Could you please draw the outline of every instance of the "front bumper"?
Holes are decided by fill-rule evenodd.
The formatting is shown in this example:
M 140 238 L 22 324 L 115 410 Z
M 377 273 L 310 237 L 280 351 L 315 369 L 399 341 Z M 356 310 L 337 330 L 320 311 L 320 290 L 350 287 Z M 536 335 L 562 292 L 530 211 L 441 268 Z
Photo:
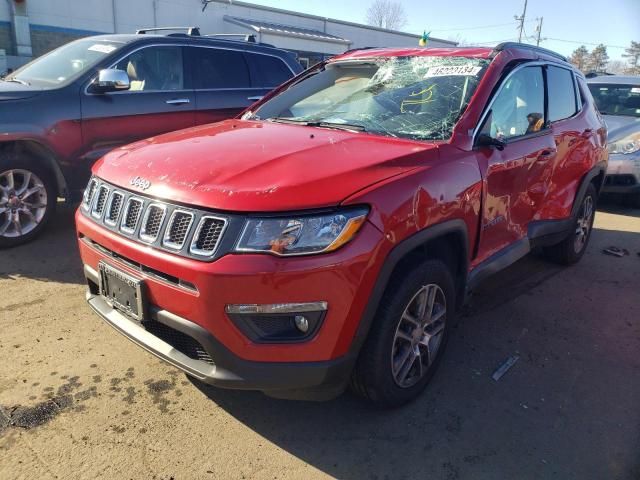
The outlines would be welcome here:
M 156 307 L 151 308 L 149 314 L 151 323 L 156 322 L 197 342 L 207 353 L 200 358 L 191 358 L 167 341 L 152 333 L 147 329 L 110 306 L 98 293 L 90 287 L 86 294 L 86 300 L 94 311 L 108 324 L 127 338 L 154 355 L 205 383 L 223 388 L 264 391 L 268 395 L 279 398 L 319 400 L 331 399 L 343 392 L 347 384 L 355 359 L 355 355 L 348 355 L 330 361 L 297 363 L 273 362 L 258 362 L 243 360 L 232 353 L 220 342 L 202 327 L 188 320 Z M 95 285 L 99 284 L 99 273 L 85 265 L 84 272 L 88 281 Z
M 610 154 L 605 181 L 602 191 L 606 193 L 619 193 L 623 194 L 640 193 L 640 152 L 626 155 L 620 154 Z
M 212 262 L 197 261 L 162 252 L 111 232 L 78 213 L 76 219 L 80 252 L 89 286 L 88 303 L 103 319 L 138 345 L 204 382 L 226 388 L 259 390 L 276 397 L 324 399 L 339 394 L 346 386 L 356 355 L 353 341 L 381 266 L 372 259 L 385 255 L 387 246 L 383 236 L 373 225 L 365 223 L 356 240 L 330 254 L 292 258 L 283 258 L 256 254 L 226 255 Z M 244 333 L 225 310 L 230 305 L 296 303 L 307 303 L 323 301 L 329 305 L 319 330 L 309 339 L 298 343 L 256 343 Z M 99 277 L 98 264 L 105 262 L 130 275 L 143 280 L 149 307 L 150 325 L 163 325 L 198 342 L 210 362 L 204 361 L 151 331 L 109 306 L 98 294 Z

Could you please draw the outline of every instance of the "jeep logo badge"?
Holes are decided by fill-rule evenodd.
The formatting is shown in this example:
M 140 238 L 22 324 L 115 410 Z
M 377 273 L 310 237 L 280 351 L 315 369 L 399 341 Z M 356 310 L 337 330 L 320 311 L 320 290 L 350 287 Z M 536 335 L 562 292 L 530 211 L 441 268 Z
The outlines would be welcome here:
M 139 188 L 144 191 L 145 190 L 146 190 L 151 186 L 151 182 L 148 180 L 139 176 L 136 176 L 130 180 L 130 184 L 135 187 Z

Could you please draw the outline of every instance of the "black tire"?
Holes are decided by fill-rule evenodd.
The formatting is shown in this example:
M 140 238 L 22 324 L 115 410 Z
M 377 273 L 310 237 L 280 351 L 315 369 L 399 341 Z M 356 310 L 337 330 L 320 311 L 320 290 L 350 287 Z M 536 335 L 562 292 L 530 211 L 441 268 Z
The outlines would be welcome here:
M 589 184 L 584 196 L 581 200 L 581 204 L 576 217 L 572 225 L 571 233 L 560 243 L 544 248 L 544 253 L 547 258 L 557 263 L 564 265 L 571 265 L 577 263 L 582 257 L 586 251 L 591 234 L 594 220 L 597 203 L 597 192 L 593 184 Z M 578 248 L 578 227 L 580 222 L 582 222 L 584 232 L 584 225 L 588 225 L 588 228 L 580 248 Z M 583 217 L 586 209 L 589 202 L 591 206 L 591 213 L 587 223 L 585 224 Z
M 412 269 L 403 271 L 393 276 L 389 286 L 382 299 L 368 337 L 361 351 L 352 375 L 351 386 L 354 392 L 378 406 L 387 408 L 398 407 L 415 399 L 424 389 L 437 369 L 447 342 L 450 328 L 456 311 L 454 282 L 450 270 L 443 262 L 436 260 L 428 260 Z M 399 352 L 396 336 L 397 331 L 402 328 L 401 323 L 405 310 L 422 289 L 430 285 L 437 285 L 445 301 L 444 323 L 433 359 L 428 364 L 421 377 L 409 386 L 401 386 L 393 370 L 392 364 L 395 352 Z M 413 348 L 411 343 L 407 341 L 406 348 Z M 418 358 L 422 362 L 424 355 Z
M 40 181 L 46 193 L 46 199 L 42 200 L 45 196 L 38 193 L 24 200 L 32 204 L 47 204 L 42 210 L 42 215 L 35 226 L 31 227 L 23 234 L 10 233 L 8 230 L 0 234 L 0 249 L 14 247 L 28 242 L 36 238 L 45 228 L 55 210 L 57 199 L 57 192 L 55 182 L 49 171 L 33 159 L 23 157 L 15 151 L 0 151 L 0 187 L 4 186 L 4 190 L 0 188 L 0 204 L 8 205 L 8 193 L 5 174 L 12 170 L 29 172 Z M 8 218 L 9 210 L 0 213 L 0 230 L 4 226 Z M 16 174 L 16 178 L 24 180 L 23 174 Z M 12 230 L 16 229 L 12 226 Z

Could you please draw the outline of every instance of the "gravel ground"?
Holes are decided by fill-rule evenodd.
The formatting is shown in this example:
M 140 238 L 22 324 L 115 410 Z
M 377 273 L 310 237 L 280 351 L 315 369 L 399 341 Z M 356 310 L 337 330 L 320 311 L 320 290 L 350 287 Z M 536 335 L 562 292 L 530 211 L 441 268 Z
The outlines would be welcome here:
M 425 394 L 413 404 L 395 411 L 376 411 L 349 394 L 329 403 L 303 403 L 272 400 L 259 393 L 225 391 L 199 385 L 130 343 L 96 317 L 85 303 L 83 277 L 75 243 L 71 208 L 61 208 L 49 232 L 32 244 L 0 253 L 0 447 L 0 479 L 67 478 L 98 479 L 250 479 L 313 478 L 546 479 L 640 479 L 640 243 L 640 212 L 609 205 L 597 215 L 593 239 L 581 264 L 562 269 L 531 255 L 488 281 L 474 297 L 453 334 L 442 365 Z M 497 383 L 490 378 L 497 365 L 513 354 L 521 358 Z M 621 259 L 601 254 L 602 248 L 610 245 L 626 248 L 631 253 Z

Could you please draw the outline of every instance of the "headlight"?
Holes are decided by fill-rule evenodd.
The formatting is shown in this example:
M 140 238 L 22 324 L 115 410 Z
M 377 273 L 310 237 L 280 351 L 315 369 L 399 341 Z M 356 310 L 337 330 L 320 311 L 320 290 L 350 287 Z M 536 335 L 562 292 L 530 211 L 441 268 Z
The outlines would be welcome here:
M 608 145 L 609 153 L 616 154 L 629 154 L 637 152 L 640 148 L 640 132 L 636 132 Z
M 351 240 L 365 221 L 368 212 L 367 208 L 356 208 L 320 215 L 279 218 L 257 218 L 247 220 L 242 234 L 234 250 L 242 252 L 263 252 L 281 256 L 302 255 L 334 251 Z

